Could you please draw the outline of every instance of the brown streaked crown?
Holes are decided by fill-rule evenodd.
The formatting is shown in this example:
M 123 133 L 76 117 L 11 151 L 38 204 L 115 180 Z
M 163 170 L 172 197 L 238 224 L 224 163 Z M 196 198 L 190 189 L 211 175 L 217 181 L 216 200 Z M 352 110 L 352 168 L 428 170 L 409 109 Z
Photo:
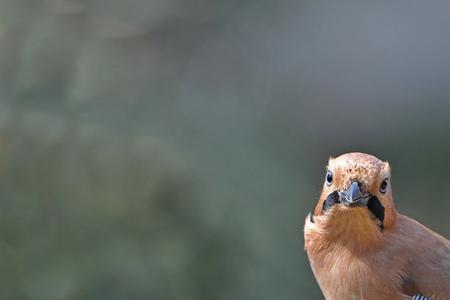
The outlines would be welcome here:
M 365 188 L 369 191 L 374 188 L 378 188 L 377 184 L 390 176 L 390 170 L 388 162 L 384 162 L 372 155 L 358 152 L 344 154 L 336 158 L 330 158 L 328 167 L 333 173 L 335 178 L 339 179 L 339 186 L 342 188 L 347 188 L 350 182 L 355 180 L 361 182 L 364 188 Z
M 392 198 L 392 192 L 390 184 L 390 167 L 388 162 L 385 162 L 372 155 L 358 152 L 347 153 L 335 158 L 330 158 L 328 166 L 328 170 L 333 174 L 333 181 L 330 183 L 325 182 L 323 188 L 320 198 L 315 210 L 316 215 L 322 214 L 322 206 L 324 201 L 329 194 L 335 191 L 341 191 L 347 189 L 353 181 L 359 182 L 363 191 L 371 194 L 377 197 L 386 210 L 386 226 L 391 225 L 395 220 L 394 206 Z M 386 190 L 383 194 L 380 190 L 380 184 L 387 178 L 388 184 Z

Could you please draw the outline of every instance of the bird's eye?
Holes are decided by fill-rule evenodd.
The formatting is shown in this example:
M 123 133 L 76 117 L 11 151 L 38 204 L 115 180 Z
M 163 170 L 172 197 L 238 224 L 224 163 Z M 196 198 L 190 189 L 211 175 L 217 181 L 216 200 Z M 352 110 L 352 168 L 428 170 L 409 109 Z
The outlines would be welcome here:
M 388 179 L 384 179 L 380 185 L 380 192 L 384 194 L 387 191 Z
M 332 171 L 327 171 L 325 181 L 326 179 L 326 184 L 329 185 L 331 184 L 333 180 L 333 176 L 331 172 Z

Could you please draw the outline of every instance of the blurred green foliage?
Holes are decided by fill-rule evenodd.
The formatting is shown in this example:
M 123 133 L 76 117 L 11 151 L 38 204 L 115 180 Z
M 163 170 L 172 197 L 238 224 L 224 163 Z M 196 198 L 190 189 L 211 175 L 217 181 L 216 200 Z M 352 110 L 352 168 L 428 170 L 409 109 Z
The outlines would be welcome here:
M 398 209 L 449 237 L 450 231 L 447 220 L 450 203 L 444 188 L 450 178 L 450 100 L 450 41 L 443 36 L 450 22 L 447 2 L 338 2 L 319 1 L 131 0 L 2 0 L 0 4 L 0 299 L 320 299 L 321 295 L 310 270 L 303 248 L 302 221 L 318 197 L 327 157 L 349 151 L 365 151 L 390 161 L 394 174 L 394 192 Z

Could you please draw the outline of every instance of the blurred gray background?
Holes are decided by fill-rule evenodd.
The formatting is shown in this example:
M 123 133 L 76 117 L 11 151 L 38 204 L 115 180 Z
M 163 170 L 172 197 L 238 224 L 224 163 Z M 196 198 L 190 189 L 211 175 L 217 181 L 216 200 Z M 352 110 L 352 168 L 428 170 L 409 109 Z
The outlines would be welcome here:
M 393 186 L 397 208 L 449 237 L 450 196 L 446 191 L 450 178 L 450 3 L 446 1 L 349 1 L 127 0 L 1 0 L 0 11 L 0 299 L 72 299 L 322 299 L 303 250 L 303 220 L 318 198 L 328 157 L 350 151 L 368 152 L 390 161 L 393 168 Z

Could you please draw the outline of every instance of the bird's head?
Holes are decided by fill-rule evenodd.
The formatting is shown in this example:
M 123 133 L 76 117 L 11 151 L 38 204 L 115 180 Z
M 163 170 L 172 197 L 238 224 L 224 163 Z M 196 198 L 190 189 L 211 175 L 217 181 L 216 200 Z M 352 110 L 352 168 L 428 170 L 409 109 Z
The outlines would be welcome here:
M 359 233 L 364 234 L 371 231 L 383 232 L 383 230 L 388 229 L 395 223 L 397 214 L 394 207 L 392 195 L 390 167 L 388 163 L 380 160 L 372 155 L 361 153 L 348 153 L 335 158 L 330 158 L 327 168 L 321 195 L 314 211 L 310 218 L 312 223 L 317 221 L 328 226 L 329 230 L 350 233 Z

